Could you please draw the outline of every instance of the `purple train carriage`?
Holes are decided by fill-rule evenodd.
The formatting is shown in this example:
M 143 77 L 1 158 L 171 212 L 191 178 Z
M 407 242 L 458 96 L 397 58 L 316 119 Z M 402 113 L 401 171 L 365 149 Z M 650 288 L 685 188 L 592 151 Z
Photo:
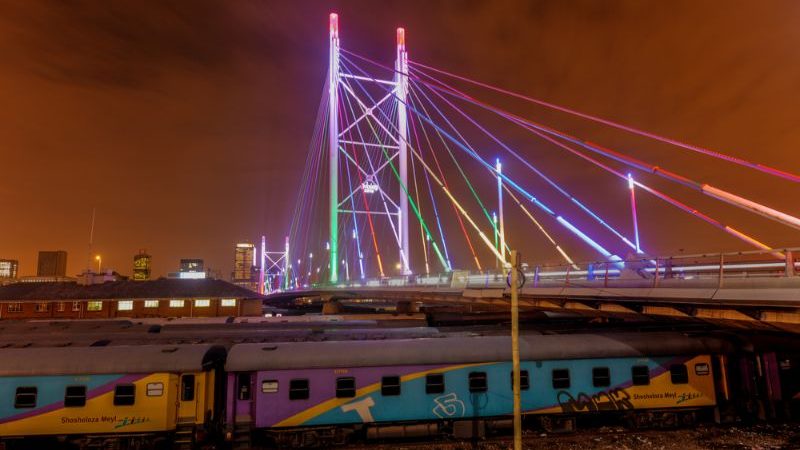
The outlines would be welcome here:
M 227 380 L 226 437 L 237 446 L 261 445 L 300 446 L 338 444 L 353 438 L 417 437 L 444 434 L 462 437 L 480 435 L 508 426 L 512 407 L 512 373 L 509 337 L 494 336 L 405 340 L 259 344 L 238 344 L 230 350 L 226 364 Z M 521 377 L 523 413 L 531 417 L 544 417 L 551 426 L 570 428 L 576 415 L 600 411 L 623 415 L 635 422 L 691 422 L 702 414 L 712 414 L 720 399 L 726 398 L 725 389 L 718 381 L 727 369 L 722 359 L 734 349 L 724 340 L 708 337 L 691 337 L 676 333 L 628 334 L 610 335 L 530 335 L 521 337 Z

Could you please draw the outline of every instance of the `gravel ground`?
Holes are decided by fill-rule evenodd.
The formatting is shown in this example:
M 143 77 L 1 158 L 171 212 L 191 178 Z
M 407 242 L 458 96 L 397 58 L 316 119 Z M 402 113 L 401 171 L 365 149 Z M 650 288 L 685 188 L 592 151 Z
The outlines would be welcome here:
M 777 424 L 779 425 L 731 426 L 699 426 L 693 429 L 661 431 L 626 432 L 623 428 L 606 427 L 588 432 L 565 435 L 531 434 L 524 436 L 524 448 L 540 450 L 607 450 L 626 450 L 641 449 L 664 450 L 759 450 L 800 449 L 800 424 Z M 511 442 L 507 440 L 486 440 L 475 444 L 466 442 L 412 443 L 386 444 L 357 447 L 374 450 L 500 450 L 510 448 Z

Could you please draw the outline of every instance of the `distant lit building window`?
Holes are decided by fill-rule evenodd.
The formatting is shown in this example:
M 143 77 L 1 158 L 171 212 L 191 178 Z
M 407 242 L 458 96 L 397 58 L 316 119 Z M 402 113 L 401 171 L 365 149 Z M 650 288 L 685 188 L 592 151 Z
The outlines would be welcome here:
M 209 307 L 210 305 L 210 300 L 208 299 L 197 299 L 196 301 L 195 299 L 194 306 L 197 307 Z
M 172 308 L 180 308 L 184 307 L 184 303 L 185 304 L 184 300 L 170 300 L 169 305 Z
M 87 311 L 101 311 L 103 306 L 101 301 L 88 301 L 87 304 Z
M 35 304 L 35 311 L 38 312 L 45 312 L 49 311 L 49 303 L 45 302 L 40 302 Z
M 147 308 L 158 308 L 159 306 L 159 301 L 157 300 L 145 300 L 144 303 L 144 307 Z
M 7 309 L 8 313 L 22 312 L 23 308 L 22 307 L 22 303 L 16 302 L 14 303 L 9 303 Z
M 122 301 L 118 301 L 118 308 L 116 308 L 120 311 L 128 311 L 133 310 L 133 301 L 129 300 L 120 300 Z
M 63 302 L 58 302 L 57 305 L 57 311 L 60 312 L 64 312 L 65 310 L 65 303 Z
M 236 305 L 236 299 L 222 299 L 221 302 L 221 306 L 224 307 L 235 307 Z
M 72 311 L 80 311 L 81 309 L 81 302 L 77 301 L 73 301 L 75 302 L 72 302 Z

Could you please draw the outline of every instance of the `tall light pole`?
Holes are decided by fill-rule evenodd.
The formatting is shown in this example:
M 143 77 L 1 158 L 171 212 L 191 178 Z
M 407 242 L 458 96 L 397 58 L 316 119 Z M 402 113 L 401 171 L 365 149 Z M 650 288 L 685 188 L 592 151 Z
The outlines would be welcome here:
M 338 186 L 339 152 L 338 103 L 339 61 L 340 55 L 338 29 L 338 15 L 332 12 L 329 17 L 329 127 L 328 131 L 329 141 L 329 242 L 330 246 L 329 259 L 329 282 L 335 284 L 338 280 Z
M 95 258 L 96 262 L 97 260 L 98 268 L 98 273 L 101 273 L 102 269 L 102 259 L 100 255 L 96 255 Z
M 520 266 L 520 255 L 516 250 L 512 250 L 510 255 L 511 263 L 511 311 L 512 357 L 512 377 L 513 407 L 514 445 L 514 450 L 521 450 L 521 379 L 519 341 L 519 310 Z
M 285 236 L 284 263 L 284 278 L 283 282 L 284 290 L 288 290 L 289 286 L 290 274 L 291 268 L 289 246 L 289 236 Z
M 261 253 L 260 258 L 259 277 L 258 292 L 263 295 L 266 290 L 265 282 L 266 256 L 266 242 L 265 237 L 266 236 L 262 235 L 261 240 L 261 247 L 260 249 Z
M 637 214 L 635 194 L 635 186 L 634 181 L 632 176 L 629 172 L 627 175 L 630 194 L 631 211 L 634 229 L 635 242 L 636 252 L 641 254 L 639 235 Z
M 503 196 L 502 166 L 499 157 L 496 161 L 497 184 L 498 188 L 498 204 L 499 226 L 499 234 L 501 261 L 501 265 L 506 259 L 506 245 L 504 229 L 504 219 Z

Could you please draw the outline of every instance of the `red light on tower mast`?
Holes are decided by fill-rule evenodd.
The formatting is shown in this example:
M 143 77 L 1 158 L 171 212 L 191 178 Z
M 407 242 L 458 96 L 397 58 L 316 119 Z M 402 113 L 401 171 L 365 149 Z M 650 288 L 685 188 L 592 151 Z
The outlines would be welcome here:
M 329 22 L 330 32 L 333 37 L 338 37 L 338 14 L 336 13 L 331 13 L 329 17 Z

